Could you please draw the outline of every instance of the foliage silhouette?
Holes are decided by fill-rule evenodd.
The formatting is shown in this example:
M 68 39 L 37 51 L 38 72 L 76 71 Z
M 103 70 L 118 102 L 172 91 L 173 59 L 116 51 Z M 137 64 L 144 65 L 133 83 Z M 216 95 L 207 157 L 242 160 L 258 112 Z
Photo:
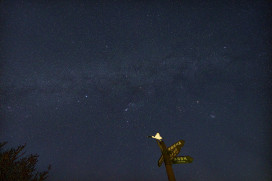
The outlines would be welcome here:
M 7 143 L 8 142 L 3 142 L 2 144 L 0 141 L 0 180 L 3 181 L 43 181 L 47 179 L 48 177 L 49 170 L 51 169 L 51 165 L 48 166 L 48 170 L 43 172 L 38 172 L 35 167 L 39 157 L 37 154 L 33 155 L 33 154 L 26 156 L 24 156 L 25 152 L 21 152 L 25 149 L 26 144 L 18 146 L 16 149 L 12 148 L 4 151 L 3 148 Z

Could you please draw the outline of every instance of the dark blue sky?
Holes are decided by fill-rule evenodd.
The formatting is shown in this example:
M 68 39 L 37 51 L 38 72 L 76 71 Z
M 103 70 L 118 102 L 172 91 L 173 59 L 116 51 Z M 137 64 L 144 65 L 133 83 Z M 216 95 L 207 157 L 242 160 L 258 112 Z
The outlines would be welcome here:
M 159 168 L 156 163 L 160 156 L 160 151 L 155 141 L 145 137 L 159 132 L 168 146 L 181 139 L 186 141 L 179 155 L 191 155 L 195 162 L 185 165 L 172 165 L 177 180 L 196 181 L 242 181 L 271 181 L 271 93 L 271 30 L 272 4 L 268 1 L 212 1 L 208 2 L 186 1 L 129 1 L 125 2 L 87 1 L 11 1 L 1 1 L 0 8 L 1 19 L 0 34 L 1 38 L 0 111 L 0 140 L 9 142 L 9 147 L 27 143 L 27 152 L 40 154 L 38 168 L 43 171 L 49 164 L 53 164 L 48 181 L 87 180 L 108 181 L 112 180 L 149 181 L 162 181 L 167 179 L 164 166 Z

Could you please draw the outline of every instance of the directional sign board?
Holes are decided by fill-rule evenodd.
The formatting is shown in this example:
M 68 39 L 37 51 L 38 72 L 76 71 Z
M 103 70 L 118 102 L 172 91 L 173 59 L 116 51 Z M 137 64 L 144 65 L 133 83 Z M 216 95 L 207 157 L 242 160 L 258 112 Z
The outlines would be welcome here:
M 180 147 L 180 148 L 184 146 L 184 140 L 181 140 L 177 142 L 171 146 L 166 149 L 169 151 L 170 151 L 174 149 L 178 146 Z
M 175 157 L 172 161 L 173 164 L 179 164 L 188 163 L 192 163 L 193 159 L 192 157 L 188 156 L 177 156 L 179 157 Z
M 183 147 L 184 146 L 184 142 L 185 141 L 181 140 L 177 142 L 171 146 L 167 148 L 168 153 L 171 161 L 172 160 L 173 160 L 180 151 L 182 146 Z M 161 155 L 160 159 L 158 161 L 158 166 L 160 167 L 162 164 L 164 160 L 163 155 Z
M 162 154 L 158 161 L 158 166 L 160 167 L 162 164 L 164 160 L 163 156 Z
M 175 156 L 180 152 L 181 148 L 182 147 L 184 146 L 184 142 L 185 141 L 181 140 L 177 142 L 171 146 L 167 148 L 169 154 L 170 160 L 174 159 Z
M 176 154 L 177 156 L 180 151 L 181 147 L 179 146 L 178 146 L 176 147 L 169 152 L 169 159 L 171 160 L 175 158 L 176 156 Z

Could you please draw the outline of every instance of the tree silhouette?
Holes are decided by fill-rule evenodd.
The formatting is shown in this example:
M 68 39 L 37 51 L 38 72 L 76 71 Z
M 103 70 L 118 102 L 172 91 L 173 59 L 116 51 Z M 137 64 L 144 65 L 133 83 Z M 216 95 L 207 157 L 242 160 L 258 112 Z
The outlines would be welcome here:
M 23 149 L 25 148 L 26 144 L 18 146 L 16 149 L 12 148 L 8 150 L 3 151 L 3 146 L 7 144 L 7 142 L 2 142 L 4 143 L 0 143 L 0 180 L 3 181 L 41 181 L 46 180 L 47 176 L 48 178 L 48 173 L 51 168 L 51 165 L 48 166 L 48 170 L 43 172 L 38 172 L 35 167 L 39 157 L 37 154 L 33 155 L 33 154 L 26 156 L 24 156 L 25 152 L 22 153 Z

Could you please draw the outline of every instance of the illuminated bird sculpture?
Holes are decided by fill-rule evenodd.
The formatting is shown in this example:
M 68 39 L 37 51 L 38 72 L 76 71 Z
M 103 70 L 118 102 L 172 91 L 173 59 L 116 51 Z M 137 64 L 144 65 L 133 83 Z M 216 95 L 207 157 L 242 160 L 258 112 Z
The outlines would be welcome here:
M 148 137 L 156 139 L 160 141 L 163 139 L 160 135 L 159 133 L 155 133 L 157 134 L 154 136 L 148 136 Z

